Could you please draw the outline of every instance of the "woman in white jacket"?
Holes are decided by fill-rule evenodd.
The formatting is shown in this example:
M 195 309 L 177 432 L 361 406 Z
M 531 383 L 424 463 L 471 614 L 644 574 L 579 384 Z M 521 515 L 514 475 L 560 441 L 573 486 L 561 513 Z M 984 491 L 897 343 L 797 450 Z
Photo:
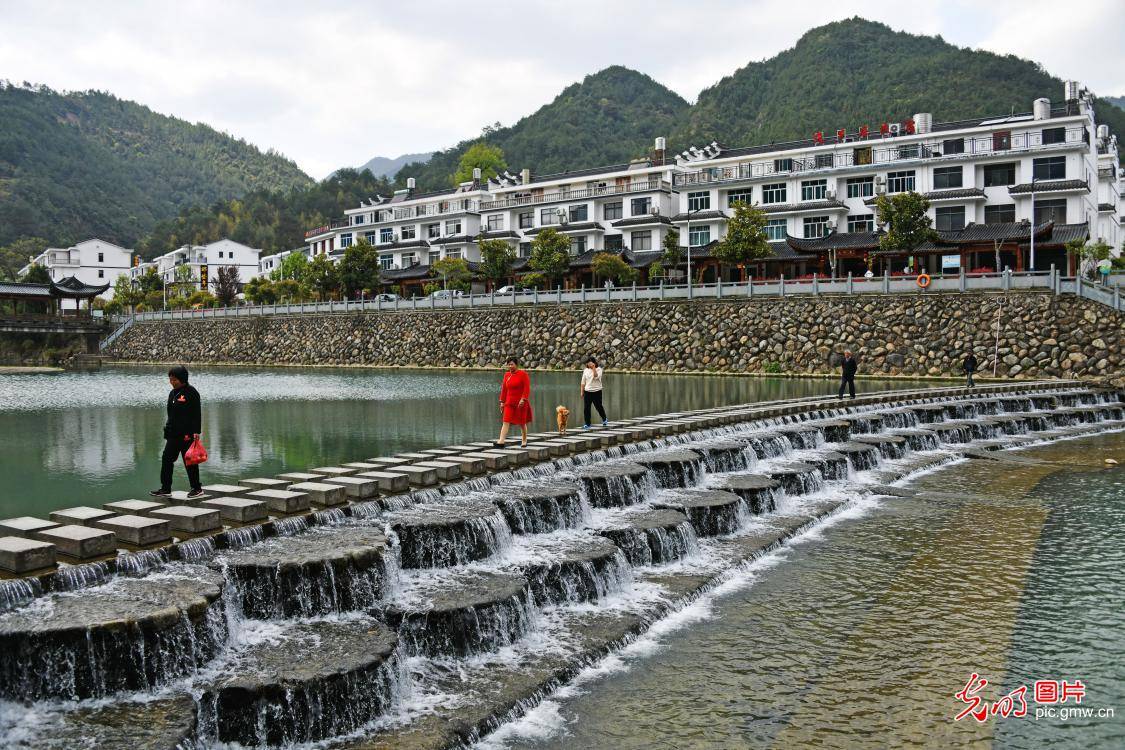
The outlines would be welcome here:
M 586 362 L 582 375 L 580 389 L 583 402 L 584 414 L 584 420 L 583 429 L 589 429 L 591 420 L 591 407 L 596 409 L 602 420 L 602 425 L 607 426 L 608 422 L 602 402 L 603 386 L 603 369 L 598 364 L 594 357 L 590 357 Z

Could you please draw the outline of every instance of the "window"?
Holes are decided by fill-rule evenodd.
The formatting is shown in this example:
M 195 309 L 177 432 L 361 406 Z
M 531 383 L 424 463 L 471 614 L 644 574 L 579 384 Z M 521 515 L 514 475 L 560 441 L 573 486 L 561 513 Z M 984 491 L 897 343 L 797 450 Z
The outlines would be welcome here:
M 847 195 L 848 198 L 861 198 L 872 197 L 874 194 L 874 179 L 871 175 L 866 177 L 848 178 L 846 183 Z
M 221 251 L 218 251 L 218 258 L 223 258 L 223 251 L 219 250 Z M 99 262 L 101 262 L 101 258 L 99 256 Z
M 793 168 L 793 158 L 780 158 L 774 160 L 774 172 L 790 172 Z
M 104 253 L 100 252 L 98 253 L 97 262 L 99 263 L 103 263 L 104 261 Z M 220 257 L 222 257 L 222 254 L 220 250 Z
M 983 167 L 984 187 L 1001 186 L 1007 186 L 1015 183 L 1015 173 L 1016 167 L 1015 163 L 988 164 Z
M 870 165 L 872 162 L 872 147 L 861 147 L 853 150 L 853 165 Z
M 604 238 L 604 249 L 607 251 L 621 251 L 623 248 L 623 235 L 611 235 Z
M 380 228 L 380 243 L 388 243 L 393 241 L 393 232 L 392 228 Z
M 403 240 L 412 239 L 416 238 L 416 225 L 405 225 L 400 228 L 400 235 Z
M 1054 180 L 1065 179 L 1066 175 L 1066 156 L 1052 156 L 1054 157 L 1037 158 L 1033 160 L 1033 178 L 1037 180 Z
M 403 253 L 400 257 L 401 268 L 407 268 L 417 265 L 416 254 L 412 252 L 409 253 Z
M 445 224 L 445 230 L 446 236 L 455 236 L 461 234 L 462 225 L 460 219 L 447 221 Z
M 820 200 L 826 198 L 827 184 L 826 178 L 817 180 L 810 180 L 801 182 L 801 201 Z
M 752 189 L 745 189 L 743 190 L 730 191 L 727 196 L 727 201 L 728 207 L 732 207 L 738 203 L 742 203 L 746 205 L 752 205 Z
M 390 254 L 384 254 L 379 256 L 379 264 L 381 270 L 390 270 L 393 265 L 393 256 Z
M 912 170 L 906 171 L 892 172 L 888 173 L 887 188 L 887 193 L 898 193 L 912 191 L 915 189 L 915 172 Z
M 570 238 L 570 252 L 572 256 L 582 255 L 586 250 L 586 238 L 582 236 Z
M 440 224 L 434 224 L 426 225 L 426 230 L 427 238 L 432 239 L 441 237 Z
M 1055 128 L 1046 128 L 1042 130 L 1042 144 L 1045 145 L 1064 143 L 1066 139 L 1065 127 L 1057 127 Z
M 367 232 L 364 236 L 366 243 L 373 245 L 377 243 L 377 232 Z
M 948 139 L 943 141 L 942 151 L 944 155 L 960 154 L 965 152 L 965 143 L 964 138 L 956 138 L 954 139 Z
M 518 214 L 518 224 L 520 229 L 524 229 L 533 227 L 534 215 L 534 211 L 526 211 Z
M 956 231 L 965 228 L 965 206 L 943 206 L 935 209 L 935 228 L 940 231 Z
M 440 260 L 441 253 L 440 250 L 432 250 L 428 252 L 428 265 L 432 266 L 436 262 Z
M 920 157 L 920 149 L 919 144 L 901 145 L 896 150 L 898 160 L 899 159 L 915 159 Z
M 647 197 L 643 198 L 636 198 L 631 200 L 631 216 L 640 216 L 649 214 L 651 210 L 651 198 Z
M 544 208 L 540 210 L 540 226 L 549 226 L 559 223 L 559 217 L 556 209 L 552 208 Z
M 631 235 L 631 249 L 634 251 L 650 251 L 653 249 L 652 242 L 652 231 L 634 231 Z
M 500 231 L 504 229 L 504 215 L 500 214 L 487 216 L 487 225 L 488 231 Z
M 463 257 L 463 249 L 451 249 L 446 252 L 446 258 L 459 259 Z
M 519 245 L 519 256 L 522 258 L 526 258 L 530 257 L 531 251 L 531 242 L 520 242 Z
M 569 222 L 583 222 L 588 220 L 588 204 L 581 204 L 569 206 Z
M 984 212 L 984 220 L 986 224 L 1011 223 L 1015 221 L 1015 208 L 1014 204 L 996 205 L 986 206 Z
M 768 219 L 766 224 L 765 233 L 768 241 L 774 241 L 785 240 L 787 233 L 787 219 Z
M 1035 213 L 1034 222 L 1036 225 L 1052 221 L 1057 224 L 1066 223 L 1066 199 L 1053 199 L 1049 200 L 1035 200 Z
M 104 269 L 99 269 L 98 272 L 98 278 L 104 278 Z
M 824 154 L 817 154 L 814 158 L 814 168 L 820 169 L 823 168 L 830 168 L 834 166 L 834 162 L 833 155 L 828 153 Z
M 710 191 L 703 191 L 688 193 L 688 212 L 706 210 L 710 208 Z
M 623 205 L 621 201 L 617 201 L 604 204 L 603 209 L 603 218 L 606 220 L 618 220 L 622 218 L 623 214 Z
M 847 226 L 848 232 L 870 232 L 874 231 L 874 218 L 873 214 L 865 214 L 861 215 L 849 216 L 847 220 Z
M 803 219 L 803 237 L 807 239 L 813 239 L 825 236 L 828 232 L 829 216 L 817 216 L 815 217 L 807 217 Z
M 699 226 L 697 227 L 692 227 L 689 236 L 689 244 L 693 247 L 699 247 L 710 243 L 710 226 Z
M 1011 130 L 1006 130 L 1004 131 L 998 131 L 992 134 L 992 146 L 994 151 L 1007 150 L 1011 149 Z
M 933 176 L 935 189 L 940 189 L 959 188 L 963 186 L 963 169 L 959 166 L 953 167 L 939 167 L 934 169 Z
M 763 203 L 767 204 L 784 203 L 786 199 L 786 183 L 776 183 L 763 185 Z
M 340 248 L 345 248 L 350 247 L 353 243 L 353 235 L 350 233 L 344 233 L 339 236 Z
M 354 225 L 362 225 L 364 222 L 364 215 L 357 215 L 353 217 Z

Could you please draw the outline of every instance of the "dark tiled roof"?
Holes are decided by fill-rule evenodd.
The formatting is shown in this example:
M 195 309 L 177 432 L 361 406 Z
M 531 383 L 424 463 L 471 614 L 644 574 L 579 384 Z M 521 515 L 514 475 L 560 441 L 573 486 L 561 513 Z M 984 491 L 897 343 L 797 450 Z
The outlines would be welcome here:
M 772 251 L 773 255 L 755 262 L 782 262 L 808 260 L 818 257 L 814 254 L 796 252 L 786 241 L 774 241 L 768 243 Z M 693 263 L 698 260 L 708 259 L 712 257 L 712 249 L 718 245 L 718 240 L 714 240 L 705 245 L 692 248 L 692 259 Z M 686 265 L 686 249 L 684 255 Z
M 478 239 L 521 239 L 521 235 L 515 231 L 509 230 L 504 230 L 495 232 L 485 231 L 481 232 Z
M 663 253 L 659 251 L 645 251 L 641 252 L 627 252 L 626 256 L 629 260 L 630 265 L 635 268 L 647 268 L 662 257 Z
M 572 177 L 579 177 L 605 173 L 624 171 L 628 170 L 630 164 L 626 163 L 624 164 L 608 165 L 574 170 L 549 174 L 539 175 L 532 174 L 530 184 L 564 179 Z
M 995 241 L 1010 242 L 1027 241 L 1030 237 L 1030 222 L 1023 221 L 991 224 L 970 224 L 960 230 L 938 232 L 941 242 L 947 244 L 964 244 Z M 1035 232 L 1037 240 L 1051 231 L 1052 221 L 1037 226 Z
M 468 235 L 458 235 L 432 239 L 430 244 L 440 245 L 472 243 L 476 238 Z
M 694 214 L 684 213 L 678 214 L 672 217 L 671 221 L 674 223 L 686 223 L 689 219 L 693 222 L 721 219 L 726 219 L 727 215 L 718 210 L 709 210 L 692 213 Z
M 1098 212 L 1114 212 L 1116 209 L 1115 205 L 1111 203 L 1098 203 Z
M 380 276 L 383 281 L 396 281 L 425 278 L 430 277 L 430 266 L 425 264 L 420 264 L 401 269 L 390 269 L 381 271 Z
M 86 284 L 75 277 L 71 276 L 49 284 L 13 282 L 0 282 L 0 295 L 11 297 L 91 298 L 104 292 L 110 287 L 109 283 L 99 286 Z
M 1041 238 L 1037 233 L 1036 238 L 1036 247 L 1042 249 L 1055 249 L 1064 247 L 1069 242 L 1075 240 L 1088 240 L 1090 236 L 1088 223 L 1077 223 L 1075 224 L 1054 224 L 1051 232 Z M 1021 247 L 1028 248 L 1031 243 L 1021 243 Z
M 45 284 L 20 283 L 16 282 L 0 281 L 0 295 L 7 297 L 21 296 L 32 297 L 42 297 L 46 298 L 51 296 L 51 285 Z
M 979 188 L 960 188 L 954 189 L 939 190 L 923 193 L 923 197 L 930 201 L 954 199 L 983 199 L 986 197 L 984 191 Z
M 381 252 L 387 250 L 412 249 L 425 249 L 430 247 L 430 243 L 422 239 L 415 239 L 413 240 L 404 240 L 391 243 L 379 244 L 375 246 L 376 250 Z
M 588 232 L 595 231 L 604 231 L 604 228 L 597 222 L 581 222 L 579 223 L 552 225 L 548 227 L 539 227 L 526 230 L 526 234 L 531 235 L 535 235 L 548 228 L 554 229 L 558 232 L 563 234 Z
M 765 213 L 770 214 L 803 211 L 813 211 L 847 209 L 847 205 L 836 199 L 821 200 L 794 203 L 778 204 L 772 204 L 759 206 Z
M 1034 193 L 1042 193 L 1059 191 L 1082 190 L 1090 191 L 1087 181 L 1074 179 L 1067 180 L 1037 181 L 1034 185 Z M 1009 194 L 1027 194 L 1032 192 L 1033 183 L 1023 183 L 1009 186 Z
M 838 232 L 834 231 L 823 237 L 815 239 L 798 238 L 787 234 L 786 243 L 795 250 L 807 253 L 819 253 L 844 249 L 869 250 L 878 248 L 880 233 L 876 232 Z
M 668 225 L 672 223 L 671 219 L 662 215 L 653 215 L 636 216 L 618 220 L 611 223 L 611 226 L 619 228 L 626 227 L 660 225 Z

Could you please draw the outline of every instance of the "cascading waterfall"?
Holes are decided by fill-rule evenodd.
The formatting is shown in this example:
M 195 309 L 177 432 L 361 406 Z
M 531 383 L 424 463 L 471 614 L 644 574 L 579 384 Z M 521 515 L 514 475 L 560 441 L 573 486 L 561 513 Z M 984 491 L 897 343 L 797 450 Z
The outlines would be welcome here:
M 35 578 L 19 579 L 0 581 L 0 613 L 9 611 L 26 604 L 42 594 L 42 586 L 39 580 Z

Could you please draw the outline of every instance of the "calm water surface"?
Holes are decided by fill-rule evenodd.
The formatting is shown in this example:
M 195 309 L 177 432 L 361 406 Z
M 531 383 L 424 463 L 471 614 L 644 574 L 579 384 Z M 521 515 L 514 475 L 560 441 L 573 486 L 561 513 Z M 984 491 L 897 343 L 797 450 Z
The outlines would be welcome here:
M 689 748 L 845 748 L 962 747 L 1012 749 L 1125 747 L 1125 435 L 1115 434 L 1021 452 L 1051 463 L 1008 468 L 987 461 L 963 463 L 915 480 L 918 498 L 869 501 L 817 532 L 756 564 L 753 569 L 641 640 L 592 670 L 519 722 L 504 727 L 486 746 L 529 750 Z M 1035 718 L 1030 686 L 1037 679 L 1080 680 L 1087 686 L 1082 708 L 1115 709 L 1115 718 Z M 981 696 L 990 702 L 1024 684 L 1029 687 L 1029 717 L 953 722 L 964 703 L 953 698 L 974 671 L 990 681 Z M 1119 468 L 1102 468 L 1106 456 L 1123 461 Z
M 500 372 L 201 368 L 190 377 L 203 399 L 204 440 L 211 458 L 202 470 L 204 483 L 223 482 L 444 445 L 495 438 L 499 427 L 497 400 Z M 35 514 L 76 505 L 93 505 L 142 495 L 157 485 L 167 384 L 166 368 L 121 368 L 92 373 L 0 374 L 0 517 Z M 819 394 L 833 390 L 835 382 L 822 380 L 630 375 L 616 376 L 607 372 L 605 402 L 611 419 L 670 411 Z M 554 407 L 561 403 L 571 407 L 571 426 L 581 426 L 578 373 L 532 373 L 534 430 L 554 429 Z M 911 381 L 867 382 L 868 390 L 919 386 Z M 183 469 L 176 469 L 175 488 L 187 489 Z

